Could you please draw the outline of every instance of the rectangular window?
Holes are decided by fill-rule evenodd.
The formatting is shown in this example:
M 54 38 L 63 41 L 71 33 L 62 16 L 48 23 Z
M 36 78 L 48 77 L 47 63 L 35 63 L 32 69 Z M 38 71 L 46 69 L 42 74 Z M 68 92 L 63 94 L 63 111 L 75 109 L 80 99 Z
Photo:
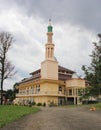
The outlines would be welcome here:
M 29 93 L 29 89 L 27 87 L 26 92 L 28 95 Z
M 69 96 L 73 95 L 72 94 L 72 89 L 69 89 Z
M 62 87 L 60 85 L 59 87 L 59 91 L 62 91 Z
M 36 93 L 39 93 L 40 91 L 40 85 L 36 86 Z
M 32 94 L 34 94 L 34 87 L 32 87 Z

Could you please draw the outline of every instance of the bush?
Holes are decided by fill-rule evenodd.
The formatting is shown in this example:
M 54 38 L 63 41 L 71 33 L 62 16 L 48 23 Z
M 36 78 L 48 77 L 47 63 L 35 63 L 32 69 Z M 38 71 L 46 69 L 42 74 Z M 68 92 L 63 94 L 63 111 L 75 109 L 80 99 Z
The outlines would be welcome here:
M 57 106 L 55 102 L 54 104 L 53 100 L 51 103 L 50 101 L 49 107 L 56 106 Z
M 37 103 L 37 106 L 42 106 L 42 103 L 38 102 L 40 103 Z
M 88 100 L 86 101 L 82 101 L 82 104 L 95 104 L 99 102 L 97 101 Z
M 31 107 L 32 105 L 31 101 L 29 101 L 28 106 Z
M 45 101 L 43 104 L 44 108 L 46 105 Z
M 36 104 L 33 100 L 32 105 L 36 105 Z

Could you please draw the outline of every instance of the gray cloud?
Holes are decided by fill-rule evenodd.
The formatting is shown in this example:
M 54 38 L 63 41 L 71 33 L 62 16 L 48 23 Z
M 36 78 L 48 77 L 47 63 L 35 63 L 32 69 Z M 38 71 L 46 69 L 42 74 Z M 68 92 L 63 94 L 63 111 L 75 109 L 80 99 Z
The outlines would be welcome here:
M 100 7 L 101 3 L 100 0 L 93 1 L 91 0 L 36 0 L 0 0 L 0 28 L 1 32 L 3 30 L 11 32 L 16 40 L 9 54 L 9 56 L 10 60 L 14 63 L 19 73 L 14 81 L 15 82 L 17 82 L 28 75 L 28 73 L 40 68 L 40 62 L 43 61 L 44 57 L 45 49 L 44 45 L 45 43 L 47 38 L 46 33 L 46 29 L 48 21 L 48 18 L 52 18 L 54 30 L 54 36 L 53 41 L 55 45 L 55 57 L 56 55 L 58 62 L 59 60 L 59 64 L 76 71 L 80 74 L 82 73 L 81 70 L 81 66 L 84 64 L 89 65 L 90 59 L 89 55 L 93 49 L 91 45 L 92 41 L 96 40 L 96 35 L 101 29 L 100 25 L 101 17 L 100 15 L 99 15 L 101 11 Z M 7 81 L 9 85 L 9 87 L 11 82 Z M 8 85 L 4 85 L 7 86 L 8 88 Z
M 99 33 L 101 30 L 100 22 L 101 20 L 101 14 L 100 16 L 101 8 L 101 0 L 66 0 L 22 0 L 13 0 L 5 1 L 7 0 L 2 0 L 3 5 L 7 7 L 8 9 L 12 7 L 15 8 L 13 7 L 17 8 L 16 7 L 20 9 L 29 16 L 33 16 L 33 14 L 40 17 L 43 17 L 46 22 L 47 20 L 47 19 L 51 17 L 55 23 L 56 22 L 62 23 L 65 22 L 69 22 L 73 24 L 78 24 L 94 31 L 97 33 Z

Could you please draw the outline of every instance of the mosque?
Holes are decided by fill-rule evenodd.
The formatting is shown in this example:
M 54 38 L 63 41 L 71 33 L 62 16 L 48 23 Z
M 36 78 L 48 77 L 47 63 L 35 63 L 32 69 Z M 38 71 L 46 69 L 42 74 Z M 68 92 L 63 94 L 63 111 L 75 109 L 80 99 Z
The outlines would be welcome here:
M 29 78 L 24 79 L 18 83 L 17 90 L 18 88 L 18 92 L 16 95 L 16 101 L 17 101 L 21 104 L 28 104 L 28 102 L 34 102 L 37 104 L 39 103 L 44 104 L 44 103 L 48 106 L 52 105 L 56 105 L 73 104 L 79 104 L 80 102 L 80 97 L 78 93 L 79 91 L 79 89 L 85 89 L 83 88 L 87 87 L 87 83 L 84 79 L 78 78 L 79 77 L 75 76 L 75 72 L 72 70 L 71 70 L 59 65 L 59 63 L 54 56 L 54 51 L 55 45 L 54 45 L 52 40 L 53 34 L 53 28 L 50 22 L 49 24 L 47 32 L 47 42 L 45 45 L 45 60 L 41 62 L 41 68 L 31 73 Z

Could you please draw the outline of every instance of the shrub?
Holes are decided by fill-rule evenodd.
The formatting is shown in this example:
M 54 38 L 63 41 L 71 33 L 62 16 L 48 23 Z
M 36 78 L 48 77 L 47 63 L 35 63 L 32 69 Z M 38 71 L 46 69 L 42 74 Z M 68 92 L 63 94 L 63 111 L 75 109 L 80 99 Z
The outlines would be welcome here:
M 36 105 L 36 104 L 33 100 L 32 105 Z
M 44 108 L 46 105 L 45 101 L 43 104 Z
M 86 101 L 82 101 L 82 104 L 95 104 L 99 102 L 97 101 L 88 100 Z
M 29 101 L 28 106 L 31 107 L 32 105 L 31 101 Z
M 55 106 L 54 102 L 52 100 L 49 105 L 50 107 Z
M 42 106 L 42 103 L 38 102 L 40 103 L 37 103 L 37 106 Z

